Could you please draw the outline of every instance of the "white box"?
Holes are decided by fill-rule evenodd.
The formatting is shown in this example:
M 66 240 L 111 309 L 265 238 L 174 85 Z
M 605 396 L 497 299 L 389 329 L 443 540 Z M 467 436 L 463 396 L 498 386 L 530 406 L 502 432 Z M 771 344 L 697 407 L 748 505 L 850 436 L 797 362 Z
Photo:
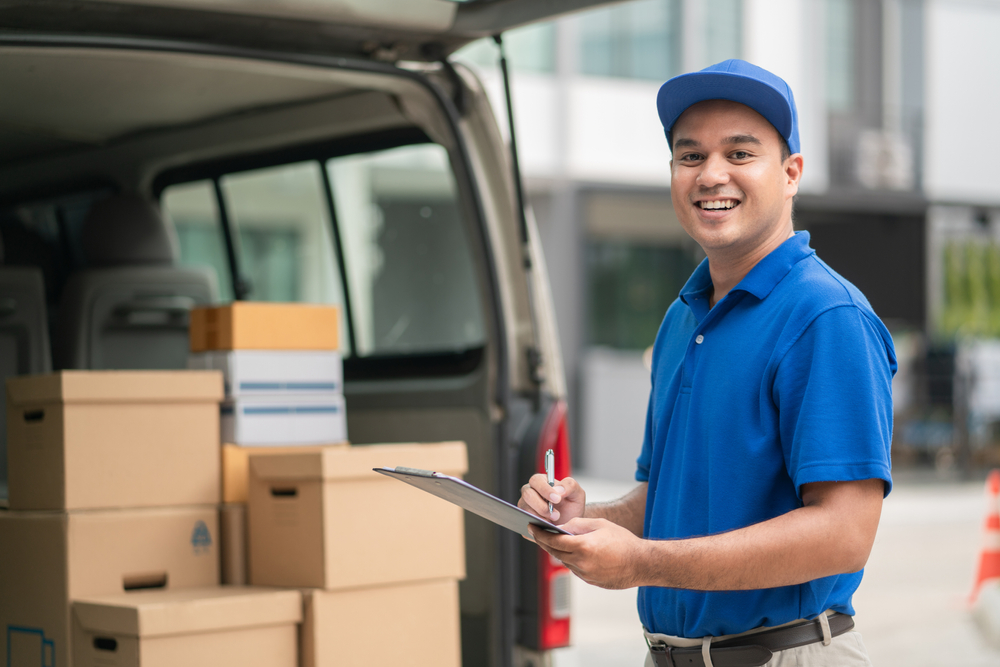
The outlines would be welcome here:
M 270 395 L 343 393 L 343 381 L 342 360 L 340 353 L 333 351 L 240 350 L 236 351 L 213 351 L 191 354 L 188 359 L 188 369 L 221 370 L 224 377 L 226 397 L 238 397 Z
M 221 442 L 247 446 L 333 444 L 348 440 L 344 397 L 340 394 L 329 394 L 278 396 L 274 395 L 239 398 L 225 401 L 221 408 Z

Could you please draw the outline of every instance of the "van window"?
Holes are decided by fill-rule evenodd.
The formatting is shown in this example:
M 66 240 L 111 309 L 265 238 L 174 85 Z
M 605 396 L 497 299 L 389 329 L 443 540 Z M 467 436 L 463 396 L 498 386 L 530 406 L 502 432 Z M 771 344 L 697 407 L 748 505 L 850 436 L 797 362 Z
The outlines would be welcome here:
M 446 150 L 431 143 L 332 159 L 327 162 L 342 240 L 349 284 L 358 355 L 461 350 L 484 344 L 483 320 L 466 234 L 461 221 L 456 190 Z
M 161 202 L 162 214 L 174 224 L 179 244 L 179 261 L 181 265 L 211 267 L 216 273 L 220 300 L 226 303 L 233 299 L 233 288 L 226 258 L 225 241 L 219 221 L 219 215 L 212 183 L 207 180 L 193 183 L 177 185 L 165 192 Z
M 204 180 L 171 185 L 162 190 L 161 205 L 177 226 L 182 261 L 216 266 L 225 301 L 234 297 L 231 276 L 238 274 L 241 287 L 238 296 L 250 300 L 326 303 L 342 306 L 342 352 L 349 356 L 362 357 L 460 352 L 485 344 L 483 314 L 471 253 L 447 150 L 435 144 L 423 143 L 348 155 L 225 173 Z M 226 222 L 236 267 L 230 266 L 226 243 Z
M 301 302 L 343 305 L 330 219 L 324 193 L 320 165 L 315 162 L 302 162 L 224 176 L 220 180 L 230 220 L 238 236 L 237 250 L 241 274 L 248 282 L 247 299 L 261 301 Z

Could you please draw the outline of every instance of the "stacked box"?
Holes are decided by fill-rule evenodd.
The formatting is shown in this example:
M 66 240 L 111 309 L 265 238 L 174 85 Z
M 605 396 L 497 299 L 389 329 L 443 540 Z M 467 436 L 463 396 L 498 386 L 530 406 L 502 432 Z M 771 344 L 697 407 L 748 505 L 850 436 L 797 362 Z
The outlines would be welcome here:
M 291 445 L 321 445 L 346 441 L 347 435 L 338 331 L 338 308 L 331 306 L 254 302 L 237 302 L 225 306 L 201 308 L 192 311 L 190 368 L 218 369 L 223 372 L 227 398 L 222 407 L 222 441 L 242 446 Z
M 339 312 L 336 307 L 312 304 L 256 302 L 237 302 L 223 306 L 194 309 L 191 316 L 189 369 L 218 369 L 223 375 L 225 398 L 219 409 L 222 449 L 222 581 L 227 584 L 247 583 L 246 508 L 250 457 L 290 451 L 312 451 L 319 447 L 347 446 L 347 428 L 338 329 Z
M 218 665 L 238 665 L 242 667 L 298 667 L 298 625 L 302 617 L 301 595 L 298 591 L 243 587 L 211 587 L 202 589 L 154 591 L 106 596 L 76 601 L 73 606 L 73 656 L 76 667 L 124 667 L 157 666 L 214 667 Z
M 76 598 L 119 594 L 136 589 L 173 589 L 219 585 L 218 506 L 221 494 L 218 449 L 218 404 L 222 397 L 222 377 L 218 371 L 67 371 L 55 374 L 9 378 L 7 384 L 10 509 L 0 513 L 0 651 L 11 664 L 40 664 L 67 667 L 72 663 L 71 604 Z
M 250 458 L 249 513 L 249 572 L 252 585 L 303 587 L 305 607 L 302 637 L 302 659 L 305 666 L 360 664 L 372 666 L 397 664 L 398 654 L 383 649 L 386 635 L 403 641 L 409 666 L 457 667 L 460 663 L 458 581 L 465 576 L 464 518 L 461 508 L 374 472 L 372 468 L 401 466 L 433 470 L 459 476 L 468 470 L 465 443 L 436 443 L 356 446 L 262 456 Z M 392 609 L 391 627 L 385 627 L 385 609 Z

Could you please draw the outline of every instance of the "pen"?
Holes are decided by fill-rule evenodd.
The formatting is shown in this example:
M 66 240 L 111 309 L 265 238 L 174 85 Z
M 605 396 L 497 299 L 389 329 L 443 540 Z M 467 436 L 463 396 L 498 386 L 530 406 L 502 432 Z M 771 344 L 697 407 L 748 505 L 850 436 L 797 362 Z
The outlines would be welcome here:
M 545 470 L 547 477 L 547 481 L 550 487 L 554 486 L 555 479 L 554 478 L 554 451 L 550 449 L 546 451 L 545 460 Z M 549 514 L 552 515 L 553 511 L 553 506 L 551 501 L 548 505 Z

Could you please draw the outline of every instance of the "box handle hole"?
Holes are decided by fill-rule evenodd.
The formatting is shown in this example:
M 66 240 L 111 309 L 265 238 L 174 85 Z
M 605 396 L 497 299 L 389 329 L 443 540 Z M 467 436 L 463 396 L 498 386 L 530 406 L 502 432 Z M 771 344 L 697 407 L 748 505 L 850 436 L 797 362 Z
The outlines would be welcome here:
M 41 422 L 44 418 L 44 409 L 38 409 L 36 410 L 28 410 L 24 411 L 23 415 L 25 422 L 30 423 Z
M 117 647 L 117 640 L 110 637 L 94 637 L 93 644 L 95 649 L 103 651 L 116 651 Z
M 123 587 L 125 591 L 166 588 L 168 579 L 166 571 L 158 573 L 151 573 L 128 575 L 123 576 Z
M 297 488 L 271 488 L 271 493 L 273 497 L 277 497 L 292 498 L 297 497 Z

